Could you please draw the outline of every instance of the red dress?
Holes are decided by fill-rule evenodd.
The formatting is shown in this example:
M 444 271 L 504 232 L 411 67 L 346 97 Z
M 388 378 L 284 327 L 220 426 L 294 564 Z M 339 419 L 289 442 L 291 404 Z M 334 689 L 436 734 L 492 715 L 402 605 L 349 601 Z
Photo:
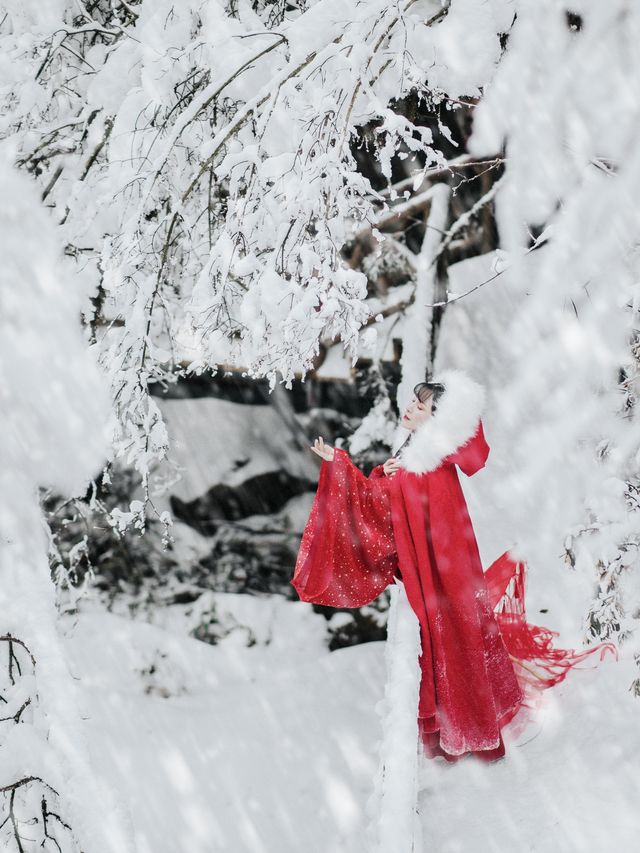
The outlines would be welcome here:
M 469 477 L 484 466 L 489 450 L 480 419 L 471 437 L 424 474 L 403 469 L 387 478 L 379 465 L 367 479 L 343 450 L 336 449 L 333 462 L 322 462 L 317 493 L 303 536 L 292 583 L 303 601 L 338 607 L 357 607 L 373 601 L 398 576 L 402 577 L 408 599 L 420 623 L 421 644 L 418 719 L 420 734 L 427 757 L 440 755 L 451 761 L 469 753 L 490 761 L 505 755 L 501 730 L 526 702 L 530 689 L 548 687 L 563 679 L 569 668 L 590 653 L 616 647 L 605 643 L 578 653 L 552 647 L 554 632 L 526 623 L 524 600 L 525 565 L 503 554 L 484 574 L 474 532 L 458 477 L 456 465 Z

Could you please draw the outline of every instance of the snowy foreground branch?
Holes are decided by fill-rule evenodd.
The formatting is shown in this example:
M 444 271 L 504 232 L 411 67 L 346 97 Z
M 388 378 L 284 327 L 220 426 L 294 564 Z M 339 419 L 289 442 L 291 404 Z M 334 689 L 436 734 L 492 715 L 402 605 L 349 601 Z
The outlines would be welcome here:
M 26 850 L 35 840 L 44 850 L 50 841 L 59 851 L 78 850 L 71 828 L 53 808 L 59 809 L 59 793 L 43 779 L 34 775 L 20 775 L 25 770 L 20 765 L 26 756 L 13 756 L 13 781 L 0 785 L 0 838 L 3 842 L 4 849 Z M 30 692 L 28 685 L 33 687 L 36 663 L 35 659 L 24 642 L 8 633 L 0 638 L 0 643 L 7 644 L 6 671 L 2 673 L 2 680 L 5 685 L 0 693 L 0 700 L 6 716 L 0 717 L 0 724 L 11 722 L 19 725 L 25 712 L 36 698 Z M 5 766 L 3 777 L 11 776 L 11 769 L 7 775 Z
M 496 195 L 495 212 L 509 277 L 524 295 L 521 309 L 501 331 L 500 356 L 510 367 L 496 400 L 496 417 L 504 426 L 513 474 L 501 481 L 506 520 L 519 534 L 519 546 L 528 557 L 550 564 L 564 555 L 568 565 L 595 579 L 595 597 L 583 622 L 586 641 L 614 638 L 638 650 L 639 570 L 637 489 L 640 473 L 638 430 L 640 302 L 640 218 L 636 201 L 640 192 L 640 153 L 633 141 L 640 131 L 640 106 L 630 95 L 640 77 L 640 60 L 633 46 L 640 32 L 640 8 L 627 0 L 602 4 L 579 1 L 569 13 L 550 0 L 535 5 L 521 4 L 503 60 L 477 111 L 468 150 L 478 158 L 505 147 L 506 167 Z M 529 253 L 536 240 L 544 243 L 538 252 Z
M 46 484 L 66 494 L 80 494 L 108 453 L 108 431 L 103 427 L 111 412 L 106 384 L 85 343 L 78 322 L 80 299 L 61 283 L 64 269 L 58 249 L 55 228 L 40 207 L 35 187 L 8 164 L 0 162 L 0 176 L 4 197 L 13 201 L 3 206 L 0 217 L 3 265 L 0 270 L 0 515 L 2 519 L 0 545 L 0 661 L 0 741 L 3 749 L 0 776 L 0 844 L 3 850 L 31 850 L 36 839 L 44 850 L 128 853 L 133 845 L 122 818 L 122 807 L 90 770 L 76 699 L 76 686 L 69 672 L 56 626 L 57 611 L 47 556 L 48 543 L 37 488 Z

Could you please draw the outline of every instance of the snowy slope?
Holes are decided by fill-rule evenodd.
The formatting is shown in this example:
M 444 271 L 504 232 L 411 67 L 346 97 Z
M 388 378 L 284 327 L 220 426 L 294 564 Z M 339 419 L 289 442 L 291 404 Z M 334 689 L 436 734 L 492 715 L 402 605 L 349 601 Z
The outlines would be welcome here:
M 236 638 L 212 647 L 163 628 L 112 616 L 85 602 L 75 627 L 68 624 L 66 640 L 74 675 L 81 679 L 84 717 L 95 772 L 113 784 L 130 808 L 140 853 L 300 853 L 367 853 L 363 835 L 366 802 L 372 792 L 380 729 L 374 706 L 381 698 L 384 683 L 383 644 L 373 643 L 329 654 L 323 649 L 324 623 L 304 605 L 282 601 L 276 606 L 267 598 L 255 600 L 254 622 L 261 620 L 272 643 L 247 648 Z M 637 701 L 624 691 L 633 674 L 632 660 L 627 656 L 617 664 L 608 658 L 596 669 L 574 674 L 547 695 L 537 720 L 513 743 L 507 742 L 508 759 L 486 767 L 468 758 L 456 765 L 424 764 L 420 800 L 424 837 L 420 853 L 514 851 L 630 851 L 636 849 L 638 822 L 636 805 L 640 791 L 640 732 Z
M 376 643 L 328 654 L 321 646 L 326 623 L 306 605 L 283 601 L 270 646 L 236 647 L 232 641 L 213 647 L 164 629 L 101 612 L 86 605 L 75 626 L 68 626 L 67 644 L 74 675 L 82 680 L 84 702 L 83 713 L 96 773 L 108 778 L 128 804 L 136 832 L 139 853 L 300 853 L 366 853 L 361 841 L 364 824 L 364 807 L 376 768 L 376 743 L 379 733 L 374 706 L 381 697 L 384 678 L 382 644 Z M 273 615 L 271 602 L 264 600 L 263 623 Z M 155 664 L 154 676 L 140 674 Z
M 506 739 L 507 757 L 489 766 L 467 758 L 457 766 L 423 765 L 420 807 L 424 837 L 423 850 L 441 853 L 480 853 L 507 852 L 570 853 L 597 850 L 605 852 L 637 850 L 640 825 L 637 806 L 640 789 L 640 727 L 638 723 L 638 701 L 624 690 L 633 677 L 633 661 L 628 656 L 618 664 L 608 655 L 597 669 L 571 673 L 564 683 L 547 692 L 536 719 L 516 740 Z

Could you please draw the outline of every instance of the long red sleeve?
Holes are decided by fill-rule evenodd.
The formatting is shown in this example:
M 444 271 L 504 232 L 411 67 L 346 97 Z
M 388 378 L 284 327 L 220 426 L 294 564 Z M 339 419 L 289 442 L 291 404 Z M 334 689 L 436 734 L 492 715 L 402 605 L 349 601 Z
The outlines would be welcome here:
M 336 607 L 357 607 L 371 602 L 393 581 L 397 562 L 389 497 L 386 478 L 377 476 L 367 479 L 351 461 L 346 452 L 336 448 L 333 462 L 322 462 L 317 492 L 303 536 L 292 582 L 301 600 Z

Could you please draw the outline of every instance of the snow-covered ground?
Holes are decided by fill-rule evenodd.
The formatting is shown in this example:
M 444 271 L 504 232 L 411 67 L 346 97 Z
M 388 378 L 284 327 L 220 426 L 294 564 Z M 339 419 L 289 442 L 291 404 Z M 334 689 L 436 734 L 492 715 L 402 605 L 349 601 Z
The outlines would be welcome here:
M 218 646 L 210 646 L 167 629 L 109 614 L 85 603 L 76 625 L 65 626 L 73 673 L 84 685 L 82 713 L 91 745 L 93 767 L 115 787 L 130 809 L 140 853 L 213 853 L 217 851 L 268 853 L 347 853 L 363 853 L 364 807 L 377 766 L 376 751 L 379 732 L 374 706 L 381 697 L 384 680 L 384 661 L 380 642 L 329 654 L 323 646 L 326 622 L 306 604 L 238 596 L 254 604 L 252 626 L 263 625 L 258 639 L 272 638 L 268 645 L 245 646 L 241 632 L 232 634 Z
M 576 853 L 580 851 L 636 851 L 640 826 L 637 805 L 640 788 L 640 734 L 638 701 L 624 690 L 633 677 L 633 660 L 616 663 L 609 654 L 597 669 L 571 673 L 564 682 L 547 692 L 536 720 L 514 741 L 507 740 L 507 757 L 489 766 L 467 758 L 457 766 L 423 766 L 423 790 L 420 796 L 425 853 L 480 853 L 537 851 L 541 853 Z
M 257 627 L 257 644 L 247 649 L 241 632 L 233 633 L 215 647 L 181 635 L 178 617 L 161 627 L 103 612 L 96 603 L 84 602 L 76 624 L 66 623 L 67 645 L 73 672 L 83 686 L 83 714 L 95 772 L 113 785 L 130 810 L 140 853 L 368 853 L 364 839 L 365 811 L 376 769 L 380 724 L 374 708 L 382 696 L 385 676 L 382 642 L 328 653 L 324 647 L 325 622 L 306 605 L 277 599 L 229 596 L 228 603 L 232 608 L 245 598 L 244 620 Z M 617 664 L 610 656 L 596 668 L 573 674 L 547 694 L 537 718 L 507 748 L 507 759 L 487 766 L 468 758 L 456 765 L 424 763 L 420 801 L 424 836 L 419 853 L 477 853 L 529 851 L 632 851 L 637 847 L 640 752 L 639 704 L 625 689 L 633 676 L 633 660 L 624 655 Z

